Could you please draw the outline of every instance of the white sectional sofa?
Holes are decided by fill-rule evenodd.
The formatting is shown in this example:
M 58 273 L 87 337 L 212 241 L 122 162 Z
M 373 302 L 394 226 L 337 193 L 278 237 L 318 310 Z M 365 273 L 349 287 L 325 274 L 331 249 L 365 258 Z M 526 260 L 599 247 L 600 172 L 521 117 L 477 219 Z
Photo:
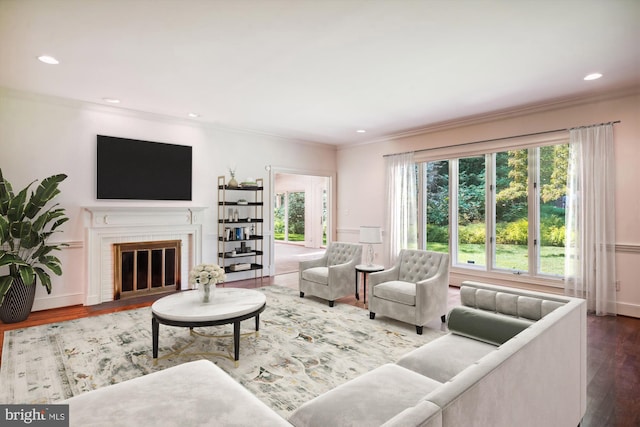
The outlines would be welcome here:
M 386 364 L 321 395 L 298 408 L 286 421 L 210 362 L 192 362 L 69 399 L 71 425 L 155 425 L 172 426 L 221 425 L 368 426 L 404 427 L 409 426 L 494 426 L 577 426 L 586 411 L 586 305 L 584 300 L 554 295 L 525 291 L 473 282 L 463 282 L 461 289 L 462 306 L 454 308 L 448 315 L 449 333 L 409 353 L 393 364 Z M 118 401 L 138 402 L 126 409 Z M 156 399 L 163 394 L 165 401 Z

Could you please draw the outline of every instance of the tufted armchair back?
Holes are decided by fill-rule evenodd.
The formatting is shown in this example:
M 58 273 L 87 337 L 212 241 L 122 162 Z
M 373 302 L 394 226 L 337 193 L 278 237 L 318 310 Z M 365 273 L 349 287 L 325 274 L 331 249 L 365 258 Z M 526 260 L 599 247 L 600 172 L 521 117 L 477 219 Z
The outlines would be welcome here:
M 414 250 L 404 249 L 400 252 L 398 264 L 399 272 L 398 280 L 414 283 L 418 282 L 436 275 L 440 268 L 446 254 L 421 250 Z
M 344 264 L 352 260 L 356 259 L 360 262 L 362 254 L 362 246 L 358 244 L 345 243 L 339 242 L 331 242 L 327 248 L 327 266 L 331 266 L 335 265 Z

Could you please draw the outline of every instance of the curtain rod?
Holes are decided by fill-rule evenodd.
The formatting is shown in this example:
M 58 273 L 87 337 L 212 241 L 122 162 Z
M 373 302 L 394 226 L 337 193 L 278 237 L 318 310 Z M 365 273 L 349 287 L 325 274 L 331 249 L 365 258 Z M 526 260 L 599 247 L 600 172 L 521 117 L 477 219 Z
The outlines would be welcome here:
M 455 147 L 460 147 L 470 145 L 504 140 L 516 138 L 534 136 L 564 131 L 568 131 L 572 130 L 592 127 L 604 125 L 609 124 L 616 124 L 621 123 L 620 119 L 615 121 L 607 122 L 603 123 L 567 128 L 544 131 L 505 137 L 496 138 L 478 141 L 468 142 L 460 144 L 455 145 Z M 394 155 L 411 153 L 411 152 L 416 153 L 434 150 L 444 148 L 446 147 L 435 147 L 433 148 L 428 148 L 405 152 L 401 153 L 387 154 L 383 155 L 383 157 L 394 156 Z

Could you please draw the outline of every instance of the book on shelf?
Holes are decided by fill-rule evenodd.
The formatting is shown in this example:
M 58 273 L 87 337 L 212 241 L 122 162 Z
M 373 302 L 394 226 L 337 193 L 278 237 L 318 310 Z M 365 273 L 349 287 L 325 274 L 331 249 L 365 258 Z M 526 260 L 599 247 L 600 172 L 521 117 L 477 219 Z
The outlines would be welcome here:
M 252 256 L 258 254 L 254 251 L 250 251 L 252 252 L 226 252 L 225 251 L 224 256 L 228 258 L 231 257 L 237 257 Z
M 239 264 L 234 264 L 229 266 L 229 269 L 232 271 L 241 271 L 248 270 L 251 268 L 251 264 L 249 263 L 237 263 Z

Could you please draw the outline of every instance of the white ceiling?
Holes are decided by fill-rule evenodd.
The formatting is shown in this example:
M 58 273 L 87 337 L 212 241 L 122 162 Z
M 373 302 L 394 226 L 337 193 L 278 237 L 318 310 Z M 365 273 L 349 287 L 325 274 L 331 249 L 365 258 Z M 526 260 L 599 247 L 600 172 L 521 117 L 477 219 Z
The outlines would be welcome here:
M 198 121 L 336 145 L 364 142 L 453 120 L 511 109 L 625 90 L 640 87 L 640 0 L 627 0 L 155 0 L 0 0 L 0 87 L 104 104 L 103 97 L 120 98 L 122 108 L 185 118 L 190 111 L 202 114 Z M 60 65 L 45 65 L 35 59 L 44 53 L 58 58 Z M 582 78 L 592 72 L 601 72 L 605 77 L 589 82 Z

